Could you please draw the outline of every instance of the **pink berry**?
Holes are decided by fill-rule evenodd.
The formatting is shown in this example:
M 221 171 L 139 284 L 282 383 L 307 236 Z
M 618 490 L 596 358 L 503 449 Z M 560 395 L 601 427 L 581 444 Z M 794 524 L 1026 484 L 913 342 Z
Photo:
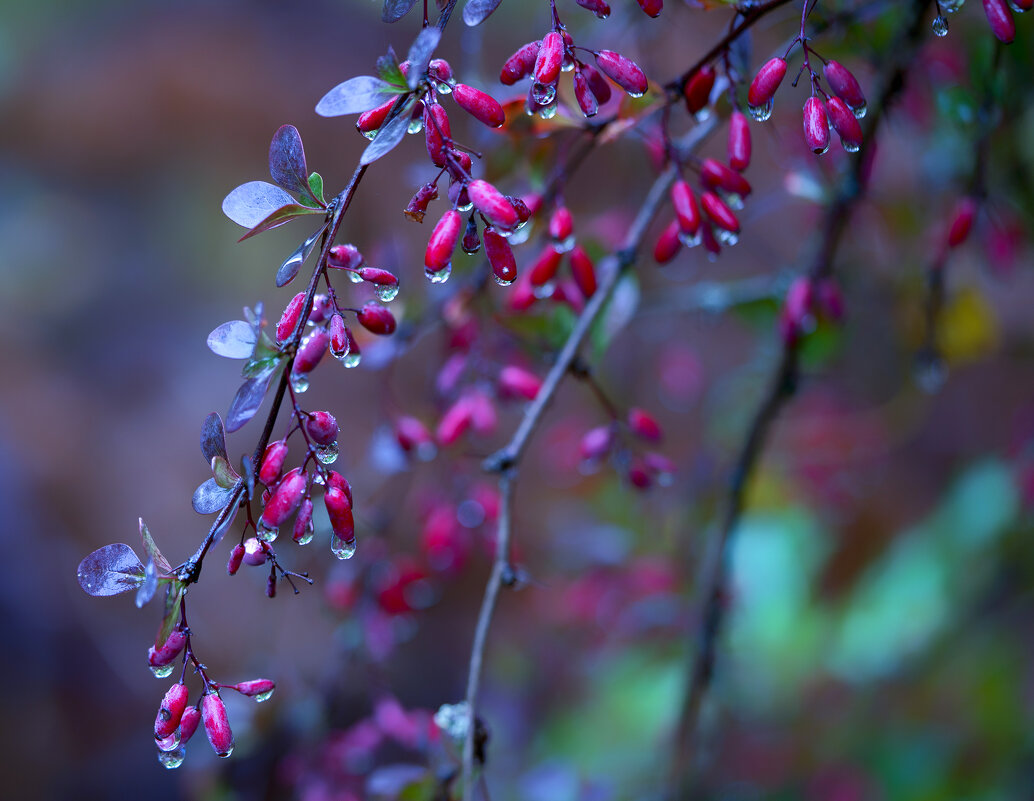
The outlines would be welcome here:
M 258 475 L 259 480 L 268 487 L 275 485 L 279 479 L 288 451 L 288 447 L 284 439 L 269 444 L 266 448 Z
M 500 80 L 504 85 L 512 85 L 523 78 L 531 74 L 535 66 L 540 46 L 540 41 L 533 41 L 524 45 L 508 58 L 501 69 Z
M 232 550 L 227 565 L 227 571 L 230 576 L 235 575 L 242 563 L 245 553 L 245 547 L 241 544 L 236 544 Z
M 168 690 L 163 699 L 155 721 L 154 729 L 155 739 L 161 740 L 171 735 L 179 726 L 180 720 L 186 707 L 189 693 L 188 688 L 183 683 L 176 683 Z
M 977 207 L 975 199 L 971 197 L 965 197 L 958 201 L 954 211 L 948 234 L 947 243 L 950 248 L 954 248 L 963 244 L 969 236 L 976 215 Z
M 656 18 L 661 13 L 663 6 L 663 0 L 637 0 L 640 7 L 648 16 Z
M 602 50 L 596 56 L 596 62 L 601 71 L 634 98 L 643 95 L 649 86 L 645 75 L 635 62 L 614 51 Z
M 738 220 L 733 212 L 726 203 L 713 192 L 704 192 L 701 196 L 701 205 L 705 214 L 717 227 L 734 234 L 739 234 L 740 226 Z
M 805 103 L 803 113 L 803 121 L 804 137 L 808 146 L 814 153 L 819 154 L 825 153 L 828 149 L 830 140 L 829 121 L 824 103 L 818 96 L 811 96 Z
M 643 439 L 653 442 L 661 441 L 662 436 L 662 431 L 658 423 L 655 418 L 642 408 L 634 407 L 628 411 L 628 424 L 633 433 Z
M 194 734 L 201 720 L 201 712 L 197 707 L 191 706 L 185 710 L 180 720 L 180 745 L 183 746 L 189 741 Z
M 519 220 L 517 213 L 512 203 L 489 182 L 478 179 L 470 182 L 466 187 L 470 200 L 481 215 L 492 225 L 506 231 L 511 231 L 517 227 Z
M 404 211 L 407 217 L 417 222 L 422 222 L 429 204 L 434 199 L 438 197 L 437 185 L 433 183 L 429 183 L 422 186 L 412 198 Z
M 515 258 L 508 240 L 500 234 L 491 226 L 487 226 L 482 233 L 485 249 L 485 253 L 493 270 L 493 274 L 500 284 L 507 285 L 511 283 L 516 279 L 517 273 Z
M 555 83 L 560 72 L 564 56 L 564 42 L 560 33 L 551 30 L 542 40 L 534 68 L 534 79 L 537 84 L 548 85 Z
M 716 77 L 716 73 L 712 67 L 706 65 L 692 74 L 684 86 L 683 93 L 687 109 L 690 114 L 696 114 L 708 105 L 710 96 Z
M 397 419 L 395 425 L 396 438 L 401 448 L 407 452 L 421 449 L 433 444 L 431 434 L 425 425 L 418 419 L 404 416 Z
M 327 478 L 327 487 L 340 490 L 346 497 L 351 506 L 353 498 L 352 491 L 349 482 L 339 473 L 335 471 L 330 471 Z
M 182 651 L 186 642 L 186 634 L 182 631 L 177 629 L 170 633 L 161 648 L 150 647 L 148 653 L 148 664 L 152 667 L 161 667 L 170 664 Z
M 855 76 L 845 67 L 838 62 L 831 60 L 824 65 L 824 74 L 834 94 L 845 102 L 851 109 L 864 108 L 866 104 L 865 96 Z
M 244 546 L 245 552 L 243 558 L 243 563 L 252 566 L 260 566 L 266 562 L 269 552 L 269 548 L 268 544 L 260 541 L 255 537 L 251 537 L 245 541 Z
M 233 737 L 224 704 L 216 691 L 203 696 L 201 707 L 202 720 L 210 743 L 218 757 L 228 757 L 232 751 L 234 746 Z
M 252 697 L 272 693 L 275 688 L 275 684 L 272 680 L 266 679 L 255 679 L 241 682 L 232 687 L 245 696 Z
M 296 516 L 293 528 L 292 535 L 295 542 L 300 542 L 308 537 L 311 533 L 313 529 L 312 521 L 313 509 L 313 504 L 310 498 L 303 498 Z
M 329 327 L 330 342 L 329 345 L 332 355 L 336 358 L 342 358 L 348 354 L 349 350 L 349 339 L 347 333 L 347 328 L 341 314 L 335 314 L 331 319 Z
M 583 437 L 580 443 L 580 453 L 582 458 L 586 460 L 597 460 L 603 458 L 610 450 L 613 443 L 613 432 L 611 426 L 607 425 L 594 428 L 587 432 Z
M 700 227 L 701 219 L 700 212 L 693 191 L 686 181 L 678 179 L 673 184 L 670 192 L 678 226 L 680 231 L 687 236 L 692 237 L 696 235 Z
M 707 186 L 744 197 L 751 193 L 751 184 L 737 172 L 730 167 L 712 158 L 705 158 L 701 165 L 701 179 Z
M 676 218 L 660 234 L 654 248 L 654 259 L 659 264 L 666 264 L 672 260 L 680 250 L 682 243 L 680 237 L 682 229 L 680 221 Z
M 439 422 L 436 432 L 436 439 L 441 446 L 449 446 L 458 440 L 470 426 L 472 419 L 472 410 L 466 397 L 461 397 L 446 410 Z
M 304 340 L 296 355 L 293 366 L 294 374 L 304 374 L 310 372 L 316 367 L 326 352 L 329 342 L 329 335 L 324 329 L 316 329 Z
M 359 131 L 364 134 L 369 134 L 377 130 L 383 125 L 395 102 L 396 97 L 393 97 L 374 109 L 362 113 L 358 116 L 356 126 Z
M 447 268 L 451 262 L 452 254 L 459 239 L 463 222 L 461 214 L 453 208 L 445 212 L 432 232 L 425 254 L 425 265 L 427 270 L 431 272 L 438 272 Z
M 501 370 L 498 379 L 498 385 L 501 395 L 508 397 L 522 397 L 530 401 L 537 396 L 542 384 L 541 379 L 533 373 L 517 366 L 509 365 Z
M 552 245 L 546 245 L 536 261 L 532 265 L 529 272 L 530 283 L 534 287 L 539 287 L 548 284 L 555 276 L 562 259 L 562 253 L 558 252 Z
M 399 281 L 396 275 L 387 270 L 371 267 L 364 267 L 358 270 L 358 274 L 363 280 L 379 286 L 393 287 L 398 285 Z
M 609 101 L 612 95 L 611 86 L 603 75 L 596 69 L 588 64 L 581 64 L 581 70 L 584 74 L 589 87 L 599 104 L 604 104 Z
M 582 69 L 576 69 L 573 81 L 576 101 L 584 116 L 591 117 L 598 113 L 598 101 L 591 89 L 588 79 Z
M 748 104 L 752 107 L 764 107 L 773 98 L 787 71 L 787 64 L 785 60 L 777 57 L 770 60 L 759 69 L 748 90 Z
M 573 235 L 573 219 L 569 210 L 564 206 L 559 206 L 554 212 L 550 219 L 548 228 L 550 236 L 555 242 L 562 242 Z
M 603 0 L 576 0 L 578 5 L 590 11 L 600 18 L 603 19 L 607 18 L 611 12 L 610 6 Z
M 364 259 L 360 251 L 353 244 L 340 244 L 331 248 L 328 255 L 328 266 L 339 269 L 352 270 L 358 269 L 363 263 Z
M 428 66 L 428 75 L 434 79 L 441 82 L 450 82 L 453 76 L 453 72 L 450 64 L 443 59 L 432 59 Z
M 316 411 L 311 413 L 306 422 L 306 432 L 313 441 L 320 445 L 328 445 L 336 441 L 340 429 L 333 415 L 326 411 Z
M 750 165 L 752 146 L 749 125 L 746 115 L 735 109 L 730 116 L 728 138 L 727 156 L 729 165 L 736 170 L 742 172 Z
M 361 325 L 372 333 L 379 335 L 391 335 L 396 330 L 397 324 L 395 318 L 389 309 L 374 302 L 369 302 L 359 309 L 357 317 Z
M 861 146 L 863 134 L 857 119 L 845 101 L 838 97 L 831 97 L 827 103 L 827 108 L 829 119 L 840 138 L 843 148 L 849 152 L 856 152 Z
M 505 121 L 505 113 L 501 105 L 493 98 L 487 94 L 464 84 L 455 84 L 452 95 L 458 105 L 485 125 L 494 128 L 501 127 Z
M 571 274 L 582 295 L 587 299 L 593 296 L 597 288 L 597 283 L 594 264 L 584 249 L 579 245 L 573 248 L 570 255 Z
M 354 529 L 354 521 L 351 502 L 344 492 L 331 486 L 324 494 L 324 502 L 331 524 L 333 533 L 339 538 L 347 542 L 353 540 L 355 536 Z
M 439 103 L 425 105 L 424 112 L 425 144 L 428 155 L 434 165 L 440 167 L 444 167 L 446 163 L 446 148 L 447 140 L 451 139 L 451 130 L 449 120 L 445 110 Z
M 984 11 L 993 34 L 1001 41 L 1006 44 L 1013 43 L 1016 31 L 1014 18 L 1006 0 L 983 0 Z
M 276 337 L 278 342 L 284 342 L 289 338 L 296 328 L 303 306 L 306 292 L 300 292 L 292 298 L 286 307 L 277 325 L 276 332 Z
M 276 529 L 288 519 L 296 510 L 301 501 L 307 485 L 307 474 L 298 467 L 287 473 L 276 487 L 264 508 L 261 518 L 261 522 L 267 529 Z

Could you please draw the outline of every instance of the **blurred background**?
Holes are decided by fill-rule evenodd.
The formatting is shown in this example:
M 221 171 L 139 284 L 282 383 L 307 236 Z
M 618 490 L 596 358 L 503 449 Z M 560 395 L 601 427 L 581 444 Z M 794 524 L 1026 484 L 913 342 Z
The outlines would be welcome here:
M 199 734 L 178 772 L 156 762 L 150 727 L 165 687 L 144 666 L 160 613 L 124 597 L 89 599 L 73 579 L 79 559 L 108 542 L 138 543 L 137 518 L 142 516 L 173 565 L 190 556 L 208 528 L 189 500 L 209 474 L 195 444 L 203 416 L 226 410 L 240 380 L 237 367 L 206 350 L 207 333 L 261 300 L 274 321 L 294 290 L 273 288 L 275 269 L 307 233 L 301 221 L 245 242 L 218 207 L 233 186 L 266 177 L 267 144 L 278 125 L 296 124 L 331 196 L 345 184 L 365 143 L 349 118 L 319 119 L 312 107 L 337 82 L 366 73 L 389 45 L 404 54 L 419 25 L 415 15 L 390 28 L 370 0 L 57 3 L 5 0 L 0 18 L 0 337 L 0 503 L 6 567 L 1 585 L 0 756 L 7 798 L 308 799 L 415 798 L 450 757 L 427 716 L 463 696 L 473 624 L 490 561 L 494 495 L 477 466 L 514 431 L 522 407 L 501 403 L 495 433 L 468 438 L 428 463 L 409 459 L 392 443 L 391 422 L 403 412 L 434 426 L 449 398 L 435 389 L 443 362 L 458 351 L 455 321 L 419 326 L 404 346 L 365 338 L 358 370 L 323 363 L 304 402 L 333 411 L 342 423 L 340 469 L 354 486 L 360 553 L 346 564 L 331 558 L 324 529 L 306 550 L 284 543 L 285 563 L 316 578 L 316 586 L 266 599 L 263 568 L 222 571 L 233 534 L 215 551 L 189 598 L 196 650 L 220 681 L 273 677 L 279 689 L 265 705 L 225 693 L 238 749 L 221 763 Z M 710 791 L 724 799 L 1012 799 L 1029 797 L 1034 767 L 1033 595 L 1034 409 L 1031 226 L 1034 207 L 1031 19 L 1001 60 L 1000 109 L 989 151 L 988 198 L 969 242 L 951 257 L 939 339 L 945 374 L 916 373 L 927 269 L 953 203 L 972 176 L 979 105 L 986 90 L 993 42 L 976 2 L 953 18 L 949 37 L 929 42 L 879 143 L 868 200 L 859 206 L 836 262 L 848 311 L 842 327 L 824 321 L 810 339 L 801 391 L 780 419 L 753 485 L 733 554 L 733 609 L 703 725 Z M 586 385 L 567 381 L 529 453 L 517 488 L 516 555 L 531 584 L 504 597 L 489 642 L 482 710 L 491 728 L 489 784 L 494 799 L 646 799 L 658 791 L 692 637 L 694 573 L 737 445 L 777 360 L 776 312 L 790 275 L 805 264 L 815 224 L 845 156 L 838 147 L 816 160 L 799 139 L 801 91 L 783 87 L 771 122 L 757 126 L 742 241 L 711 264 L 698 247 L 660 269 L 648 258 L 663 215 L 594 357 L 596 381 L 620 409 L 643 405 L 660 419 L 676 476 L 642 493 L 622 477 L 622 465 L 581 466 L 578 440 L 608 418 Z M 417 187 L 433 177 L 419 137 L 412 137 L 365 178 L 340 235 L 403 281 L 393 309 L 404 323 L 422 321 L 475 270 L 476 259 L 458 256 L 453 280 L 432 288 L 419 273 L 430 222 L 415 226 L 399 213 Z M 682 72 L 722 34 L 729 14 L 670 1 L 660 21 L 648 20 L 630 0 L 616 0 L 606 23 L 567 1 L 559 6 L 578 43 L 626 52 L 661 82 Z M 564 192 L 581 242 L 596 256 L 618 241 L 652 177 L 649 124 L 592 154 Z M 559 303 L 518 318 L 502 310 L 507 291 L 491 284 L 472 312 L 480 380 L 509 360 L 545 375 L 549 343 L 562 336 L 574 314 Z M 501 61 L 548 26 L 548 4 L 509 1 L 479 30 L 452 24 L 440 52 L 464 80 L 510 99 L 495 78 Z M 450 107 L 454 131 L 487 154 L 485 172 L 514 194 L 540 188 L 545 164 L 571 141 L 562 128 L 530 147 L 480 129 Z M 894 4 L 871 4 L 879 14 L 814 42 L 870 84 L 893 32 Z M 796 25 L 790 11 L 759 24 L 752 41 L 754 65 L 781 51 Z M 229 439 L 231 455 L 251 452 L 260 418 Z M 724 156 L 722 126 L 704 153 Z M 524 266 L 538 253 L 534 240 L 517 253 Z M 445 541 L 446 562 L 428 558 Z

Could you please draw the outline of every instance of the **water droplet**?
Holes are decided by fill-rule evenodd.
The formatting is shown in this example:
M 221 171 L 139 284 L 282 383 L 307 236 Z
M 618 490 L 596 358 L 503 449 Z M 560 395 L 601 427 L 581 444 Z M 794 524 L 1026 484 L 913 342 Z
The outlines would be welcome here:
M 292 373 L 291 380 L 291 385 L 294 392 L 299 394 L 307 391 L 309 387 L 309 378 L 304 374 Z
M 340 360 L 344 367 L 351 369 L 357 367 L 361 361 L 361 353 L 358 351 L 353 351 L 351 350 L 343 356 L 342 356 Z
M 752 118 L 756 121 L 760 122 L 767 121 L 772 115 L 774 104 L 774 99 L 769 99 L 768 102 L 760 106 L 748 105 L 748 110 Z
M 732 232 L 722 229 L 715 229 L 715 237 L 721 245 L 731 247 L 738 243 L 739 239 L 738 235 Z
M 563 240 L 553 242 L 553 249 L 559 253 L 566 253 L 573 249 L 576 243 L 576 238 L 574 234 L 572 234 Z
M 166 678 L 171 675 L 174 670 L 175 665 L 169 664 L 170 665 L 154 666 L 149 666 L 151 673 L 157 678 Z
M 530 218 L 528 221 L 519 224 L 515 230 L 507 232 L 499 231 L 503 236 L 507 237 L 511 245 L 516 245 L 526 242 L 531 236 L 535 227 Z
M 364 279 L 360 276 L 358 271 L 347 271 L 348 276 L 352 283 L 357 284 L 363 283 Z
M 856 119 L 860 119 L 864 118 L 867 112 L 867 104 L 864 102 L 857 106 L 850 107 Z
M 315 448 L 315 453 L 317 458 L 322 464 L 327 465 L 333 464 L 338 459 L 339 451 L 337 441 L 327 445 L 320 445 Z
M 216 755 L 220 758 L 226 758 L 230 757 L 233 751 L 233 745 L 224 752 L 216 752 Z
M 1012 11 L 1018 14 L 1026 13 L 1024 12 L 1030 9 L 1029 7 L 1025 8 L 1012 0 L 1008 0 L 1008 4 Z
M 362 132 L 362 135 L 369 140 L 373 140 L 379 132 L 379 128 L 371 131 Z
M 408 134 L 420 134 L 423 130 L 423 118 L 418 116 L 410 120 L 407 130 Z
M 561 67 L 561 71 L 566 73 L 572 71 L 575 67 L 575 63 L 573 59 L 566 55 L 562 62 Z
M 161 765 L 167 769 L 175 769 L 181 766 L 185 758 L 185 747 L 179 747 L 170 751 L 163 751 L 159 749 L 157 753 L 158 759 Z
M 555 290 L 555 281 L 548 281 L 544 284 L 533 287 L 533 293 L 537 299 L 543 299 L 551 297 Z
M 515 282 L 512 280 L 506 280 L 501 278 L 493 273 L 493 278 L 497 284 L 504 287 L 512 285 Z
M 841 138 L 841 143 L 843 148 L 846 152 L 853 153 L 858 152 L 861 146 L 857 143 L 852 141 L 845 141 Z
M 690 235 L 680 231 L 678 238 L 682 244 L 689 248 L 698 247 L 702 242 L 703 235 L 701 226 L 694 235 Z
M 442 81 L 440 82 L 435 82 L 435 88 L 438 93 L 446 95 L 451 94 L 453 90 L 452 86 L 447 82 Z
M 259 540 L 264 542 L 271 543 L 275 541 L 279 534 L 279 529 L 270 527 L 260 520 L 256 530 L 256 535 Z
M 705 106 L 693 115 L 696 122 L 701 123 L 706 122 L 712 115 L 712 110 L 710 106 Z
M 473 202 L 469 200 L 465 203 L 461 204 L 457 204 L 456 209 L 462 213 L 469 212 L 473 207 Z
M 939 37 L 947 36 L 949 28 L 947 20 L 944 16 L 939 15 L 932 21 L 932 29 L 935 35 Z
M 258 703 L 262 703 L 270 699 L 273 695 L 275 689 L 270 689 L 269 691 L 262 693 L 256 694 L 253 699 Z
M 533 101 L 541 106 L 549 104 L 556 98 L 556 84 L 544 84 L 536 83 L 532 86 L 530 95 Z
M 965 0 L 941 0 L 940 5 L 942 10 L 948 14 L 952 14 L 958 11 L 964 4 Z
M 308 544 L 314 539 L 314 527 L 311 521 L 306 530 L 299 535 L 294 535 L 294 540 L 298 545 L 303 546 Z
M 744 202 L 742 197 L 738 194 L 729 192 L 719 191 L 719 194 L 729 207 L 734 210 L 742 210 L 744 207 Z
M 626 91 L 629 97 L 634 98 L 639 98 L 644 96 L 645 91 L 636 92 L 632 91 Z
M 813 153 L 817 155 L 823 155 L 828 152 L 829 148 L 829 144 L 828 140 L 824 147 L 820 148 L 813 149 Z
M 181 734 L 178 728 L 167 737 L 162 739 L 156 739 L 155 744 L 159 751 L 164 752 L 174 751 L 180 746 Z
M 455 704 L 443 704 L 435 713 L 433 719 L 436 726 L 451 740 L 455 743 L 461 744 L 465 742 L 470 724 L 470 715 L 469 708 L 466 702 Z
M 399 284 L 393 285 L 376 285 L 375 292 L 379 299 L 383 302 L 389 302 L 393 300 L 397 297 L 399 290 Z
M 355 538 L 346 541 L 337 536 L 337 534 L 333 534 L 331 541 L 331 551 L 338 559 L 345 560 L 352 558 L 356 551 L 357 542 Z
M 538 109 L 538 113 L 541 119 L 546 120 L 552 119 L 557 113 L 558 109 L 558 105 L 555 100 L 547 105 L 542 106 Z
M 440 284 L 446 282 L 451 275 L 452 265 L 450 260 L 442 269 L 437 271 L 425 270 L 425 275 L 430 282 L 436 284 Z

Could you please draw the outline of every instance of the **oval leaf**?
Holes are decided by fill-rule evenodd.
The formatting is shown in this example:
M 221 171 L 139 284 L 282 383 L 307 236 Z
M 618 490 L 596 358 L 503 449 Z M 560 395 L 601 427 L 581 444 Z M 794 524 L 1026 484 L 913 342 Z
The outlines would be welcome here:
M 76 574 L 81 587 L 88 594 L 94 596 L 104 596 L 115 595 L 135 589 L 144 582 L 145 568 L 131 547 L 125 544 L 119 543 L 105 546 L 93 552 L 80 563 Z
M 412 103 L 406 103 L 400 113 L 381 128 L 376 136 L 365 149 L 360 160 L 361 165 L 369 165 L 385 155 L 397 146 L 405 136 L 408 129 L 412 107 Z
M 463 14 L 464 22 L 469 26 L 473 27 L 478 25 L 490 16 L 500 4 L 502 0 L 469 0 L 464 7 Z
M 287 205 L 294 204 L 294 198 L 280 187 L 263 181 L 253 181 L 237 187 L 227 195 L 222 204 L 223 213 L 237 224 L 250 229 L 256 226 L 273 212 Z
M 308 172 L 302 139 L 296 127 L 288 124 L 280 127 L 275 133 L 272 139 L 269 152 L 269 165 L 270 173 L 275 182 L 286 190 L 308 194 Z
M 301 267 L 315 248 L 319 238 L 327 227 L 328 223 L 325 223 L 304 241 L 299 246 L 285 261 L 278 269 L 275 281 L 277 287 L 282 287 L 291 282 L 298 273 Z
M 160 569 L 165 573 L 170 573 L 172 569 L 169 563 L 159 550 L 153 538 L 141 517 L 139 523 L 140 534 L 143 542 L 144 548 L 150 559 Z
M 153 598 L 158 586 L 158 574 L 156 566 L 153 560 L 149 560 L 145 570 L 144 581 L 139 587 L 135 599 L 135 603 L 138 608 L 142 608 L 146 604 Z
M 261 406 L 270 382 L 272 372 L 267 375 L 252 378 L 242 384 L 231 404 L 226 421 L 226 431 L 233 432 L 239 430 L 252 418 Z
M 224 323 L 211 332 L 207 341 L 208 347 L 217 355 L 228 358 L 241 359 L 251 358 L 257 339 L 254 329 L 245 321 L 237 320 Z
M 431 57 L 440 40 L 442 33 L 441 29 L 434 27 L 427 27 L 422 29 L 412 44 L 407 57 L 409 64 L 407 79 L 409 89 L 415 89 L 426 74 Z
M 192 499 L 193 508 L 198 513 L 204 515 L 213 514 L 223 509 L 230 498 L 232 491 L 219 486 L 214 478 L 210 478 L 201 484 L 196 490 Z
M 223 425 L 220 415 L 212 411 L 203 421 L 200 438 L 201 451 L 206 463 L 211 464 L 212 459 L 218 455 L 228 460 Z
M 383 5 L 382 14 L 382 21 L 388 23 L 396 22 L 406 15 L 412 9 L 417 0 L 385 0 Z
M 227 458 L 220 455 L 218 455 L 212 458 L 211 467 L 213 471 L 213 477 L 217 485 L 225 489 L 233 489 L 240 477 L 233 469 L 230 465 Z
M 363 112 L 373 109 L 385 102 L 390 95 L 398 91 L 381 79 L 371 76 L 358 76 L 336 86 L 323 96 L 315 108 L 316 113 L 325 117 L 331 117 Z
M 240 237 L 239 241 L 243 241 L 258 234 L 281 226 L 295 218 L 315 214 L 325 215 L 325 210 L 321 208 L 314 208 L 295 203 L 291 203 L 275 210 Z

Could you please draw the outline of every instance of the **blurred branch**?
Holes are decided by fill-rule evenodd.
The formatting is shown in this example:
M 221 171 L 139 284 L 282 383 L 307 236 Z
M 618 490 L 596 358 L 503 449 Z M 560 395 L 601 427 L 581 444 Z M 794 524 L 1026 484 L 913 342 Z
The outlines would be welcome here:
M 773 422 L 785 403 L 794 393 L 799 377 L 799 351 L 801 338 L 785 339 L 773 377 L 753 416 L 733 466 L 718 525 L 709 543 L 700 572 L 701 584 L 696 604 L 700 612 L 696 648 L 691 660 L 688 686 L 684 696 L 674 739 L 667 797 L 680 800 L 693 797 L 697 778 L 697 734 L 701 708 L 713 681 L 717 643 L 726 616 L 730 543 L 743 511 L 746 488 L 763 451 Z M 888 51 L 895 54 L 883 72 L 876 102 L 871 106 L 863 146 L 842 177 L 838 189 L 823 218 L 820 238 L 807 275 L 814 281 L 832 274 L 836 252 L 853 212 L 864 192 L 866 173 L 871 165 L 874 135 L 890 104 L 903 88 L 908 67 L 913 60 L 922 37 L 924 16 L 932 0 L 913 0 L 908 17 L 897 44 Z

